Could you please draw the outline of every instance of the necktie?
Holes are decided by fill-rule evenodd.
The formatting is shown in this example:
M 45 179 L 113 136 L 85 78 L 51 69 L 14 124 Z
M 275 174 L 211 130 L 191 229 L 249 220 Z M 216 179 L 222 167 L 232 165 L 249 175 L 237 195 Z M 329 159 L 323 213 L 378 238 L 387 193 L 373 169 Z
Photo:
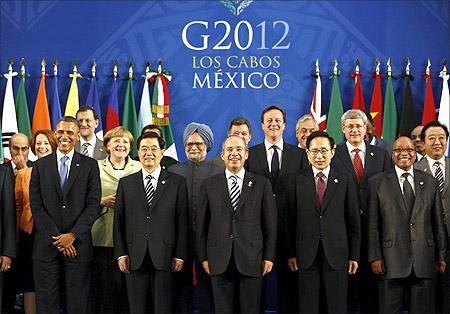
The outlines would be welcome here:
M 278 176 L 279 170 L 279 159 L 278 150 L 276 145 L 274 145 L 270 147 L 273 149 L 273 153 L 271 163 L 271 173 L 272 183 L 273 185 L 276 181 Z
M 404 178 L 403 185 L 403 195 L 410 217 L 411 215 L 413 210 L 414 204 L 414 198 L 415 200 L 414 192 L 411 185 L 408 180 L 409 173 L 403 173 L 402 176 Z
M 353 163 L 355 173 L 360 184 L 362 182 L 364 174 L 364 171 L 361 158 L 359 154 L 360 151 L 362 151 L 358 148 L 354 148 L 356 149 L 351 150 L 355 153 Z
M 82 146 L 81 154 L 82 154 L 89 157 L 88 147 L 92 144 L 86 142 L 86 144 L 85 142 Z
M 438 161 L 437 160 L 434 164 L 435 168 L 436 166 L 435 173 L 435 177 L 438 182 L 439 191 L 442 195 L 444 188 L 444 179 L 443 172 L 440 166 L 440 162 Z
M 148 208 L 150 208 L 152 204 L 154 196 L 155 191 L 151 181 L 153 177 L 151 175 L 147 175 L 146 180 L 147 178 L 147 183 L 145 187 L 145 191 Z
M 59 171 L 61 188 L 64 192 L 65 185 L 67 178 L 68 167 L 66 163 L 69 158 L 68 156 L 63 156 L 60 160 L 60 164 Z
M 236 210 L 239 202 L 240 196 L 240 192 L 239 187 L 237 181 L 238 178 L 235 176 L 230 176 L 231 184 L 230 198 L 232 207 L 234 211 Z
M 316 193 L 318 199 L 319 205 L 322 209 L 324 195 L 325 193 L 326 188 L 325 175 L 321 172 L 320 171 L 317 175 Z

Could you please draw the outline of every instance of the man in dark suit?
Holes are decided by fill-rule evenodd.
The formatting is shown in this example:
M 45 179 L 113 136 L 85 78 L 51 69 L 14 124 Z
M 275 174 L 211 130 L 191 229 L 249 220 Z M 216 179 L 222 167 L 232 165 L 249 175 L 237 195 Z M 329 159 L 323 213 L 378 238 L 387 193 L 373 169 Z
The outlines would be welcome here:
M 250 173 L 243 168 L 245 161 L 248 157 L 248 149 L 244 141 L 241 137 L 233 135 L 228 137 L 223 144 L 222 155 L 226 168 L 224 172 L 204 180 L 200 194 L 200 206 L 197 212 L 197 242 L 198 258 L 207 273 L 211 275 L 216 313 L 235 313 L 234 303 L 239 303 L 238 312 L 247 313 L 259 313 L 262 287 L 262 277 L 271 271 L 275 254 L 277 213 L 270 182 L 262 176 Z
M 60 313 L 60 281 L 65 282 L 66 304 L 68 313 L 85 313 L 88 299 L 91 269 L 91 264 L 93 257 L 92 247 L 91 228 L 100 208 L 100 182 L 98 165 L 94 159 L 82 155 L 74 151 L 74 147 L 80 136 L 78 122 L 74 117 L 63 117 L 57 122 L 55 134 L 57 139 L 58 147 L 56 152 L 37 161 L 33 166 L 30 187 L 30 203 L 35 223 L 35 235 L 32 258 L 37 300 L 37 309 L 39 313 Z
M 14 175 L 12 171 L 9 167 L 0 167 L 0 212 L 1 216 L 0 223 L 0 312 L 2 312 L 2 301 L 3 291 L 11 288 L 5 285 L 5 289 L 3 289 L 4 285 L 3 279 L 4 275 L 3 273 L 8 271 L 11 266 L 11 259 L 16 256 L 16 215 L 14 191 Z
M 365 140 L 366 144 L 376 146 L 384 149 L 388 151 L 389 155 L 391 154 L 392 148 L 392 144 L 386 140 L 383 139 L 379 137 L 374 133 L 375 131 L 375 126 L 374 121 L 370 113 L 366 113 L 367 120 L 366 131 Z
M 438 121 L 432 121 L 423 127 L 421 135 L 421 141 L 423 141 L 426 155 L 421 161 L 415 163 L 415 168 L 423 171 L 434 176 L 438 182 L 438 186 L 442 202 L 444 212 L 448 239 L 450 240 L 450 158 L 444 156 L 447 149 L 449 132 L 447 127 Z M 436 288 L 436 311 L 440 313 L 450 313 L 450 270 L 446 269 L 444 275 L 438 274 Z M 449 251 L 447 251 L 447 258 L 450 256 Z
M 424 147 L 424 143 L 422 139 L 421 138 L 421 132 L 424 126 L 420 125 L 417 125 L 411 132 L 411 133 L 410 137 L 414 144 L 416 152 L 417 157 L 416 158 L 416 163 L 422 160 L 425 155 L 426 155 Z
M 7 167 L 13 170 L 14 176 L 16 175 L 19 170 L 32 165 L 32 162 L 28 160 L 29 152 L 29 138 L 25 134 L 21 133 L 17 133 L 11 136 L 8 146 L 11 154 L 11 160 L 4 163 L 1 166 Z
M 291 270 L 298 271 L 298 296 L 300 313 L 319 313 L 320 298 L 320 289 L 322 283 L 327 306 L 329 313 L 347 313 L 347 274 L 355 274 L 358 267 L 361 237 L 360 232 L 360 217 L 355 183 L 349 175 L 337 171 L 329 165 L 334 154 L 334 139 L 324 132 L 314 131 L 308 138 L 306 142 L 308 157 L 312 167 L 303 171 L 298 176 L 293 176 L 288 189 L 288 198 L 289 218 L 287 222 L 289 259 L 288 263 Z
M 349 310 L 352 312 L 372 313 L 377 312 L 377 298 L 373 296 L 374 290 L 376 293 L 376 281 L 366 260 L 366 254 L 367 250 L 365 246 L 367 242 L 365 239 L 365 213 L 367 206 L 369 192 L 368 179 L 374 175 L 392 168 L 392 164 L 388 152 L 384 149 L 372 145 L 368 145 L 363 141 L 366 133 L 367 117 L 365 113 L 360 110 L 355 110 L 351 109 L 344 113 L 341 119 L 342 123 L 342 130 L 345 135 L 346 140 L 337 146 L 335 155 L 332 160 L 331 164 L 333 168 L 351 175 L 358 188 L 358 198 L 362 226 L 362 234 L 361 262 L 359 272 L 349 280 Z
M 76 118 L 80 126 L 80 140 L 76 143 L 75 147 L 75 151 L 80 153 L 86 156 L 99 160 L 105 159 L 107 156 L 103 146 L 103 142 L 95 134 L 95 130 L 98 126 L 99 122 L 99 118 L 97 112 L 91 107 L 87 106 L 83 106 L 79 108 L 76 114 Z
M 286 175 L 298 173 L 300 170 L 309 166 L 305 151 L 295 146 L 288 144 L 283 141 L 283 133 L 285 129 L 286 115 L 285 111 L 277 106 L 273 105 L 264 109 L 261 115 L 261 125 L 265 135 L 265 139 L 263 143 L 254 146 L 249 149 L 249 156 L 246 165 L 246 170 L 266 177 L 271 181 L 277 205 L 279 205 L 280 199 L 278 196 L 284 188 L 285 179 Z M 270 274 L 266 279 L 266 295 L 265 304 L 266 310 L 277 310 L 282 313 L 288 313 L 297 312 L 296 291 L 296 279 L 292 275 L 285 261 L 288 259 L 287 253 L 282 251 L 283 243 L 282 233 L 285 227 L 283 223 L 285 215 L 283 206 L 278 206 L 278 228 L 277 249 L 275 265 L 276 277 Z M 273 290 L 275 279 L 278 287 L 278 307 L 272 308 L 268 302 L 270 298 L 269 296 L 274 294 Z
M 162 129 L 158 125 L 150 124 L 151 125 L 146 125 L 141 131 L 141 135 L 148 132 L 155 132 L 159 137 L 163 137 L 162 133 Z M 167 169 L 171 166 L 178 163 L 178 161 L 172 157 L 170 156 L 166 156 L 166 155 L 162 157 L 160 164 L 163 169 Z
M 434 311 L 434 286 L 435 266 L 441 274 L 446 268 L 445 256 L 447 247 L 447 239 L 442 212 L 442 206 L 437 181 L 431 176 L 421 171 L 413 169 L 416 153 L 412 141 L 406 137 L 401 137 L 394 142 L 392 157 L 395 164 L 395 169 L 380 174 L 370 179 L 370 198 L 368 214 L 368 260 L 371 264 L 372 270 L 379 278 L 379 313 L 402 313 L 402 306 L 407 295 L 408 313 L 430 313 Z
M 161 168 L 160 162 L 164 152 L 164 140 L 153 132 L 148 132 L 141 135 L 137 140 L 138 154 L 143 170 L 123 178 L 119 182 L 116 199 L 114 223 L 114 253 L 118 261 L 118 265 L 121 271 L 130 275 L 128 283 L 128 291 L 131 313 L 148 313 L 148 299 L 153 300 L 153 313 L 170 313 L 173 309 L 172 272 L 179 272 L 182 268 L 187 256 L 187 195 L 185 179 L 178 175 L 169 172 Z

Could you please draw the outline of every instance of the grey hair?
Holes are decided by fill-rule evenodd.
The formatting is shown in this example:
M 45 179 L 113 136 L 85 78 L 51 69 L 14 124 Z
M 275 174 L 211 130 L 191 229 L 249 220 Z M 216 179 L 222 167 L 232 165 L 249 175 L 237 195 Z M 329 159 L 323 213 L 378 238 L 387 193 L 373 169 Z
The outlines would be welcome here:
M 304 122 L 304 121 L 311 120 L 315 123 L 316 129 L 318 129 L 318 126 L 314 118 L 309 114 L 304 114 L 306 115 L 301 116 L 298 120 L 296 124 L 296 130 L 298 130 L 300 126 L 300 124 Z
M 362 111 L 358 109 L 351 109 L 347 111 L 342 115 L 341 120 L 342 125 L 344 125 L 345 120 L 352 119 L 360 119 L 363 121 L 364 125 L 366 125 L 368 120 L 366 114 Z

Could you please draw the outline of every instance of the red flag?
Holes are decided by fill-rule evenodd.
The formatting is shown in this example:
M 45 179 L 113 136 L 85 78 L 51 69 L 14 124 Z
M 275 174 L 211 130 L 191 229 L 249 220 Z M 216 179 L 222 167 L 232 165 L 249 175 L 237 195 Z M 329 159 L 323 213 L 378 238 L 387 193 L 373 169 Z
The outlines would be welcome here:
M 374 72 L 373 71 L 372 76 L 376 79 L 372 96 L 370 107 L 370 113 L 374 121 L 374 134 L 381 138 L 382 135 L 382 126 L 383 118 L 382 111 L 383 113 L 382 102 L 381 79 L 385 75 Z
M 40 129 L 51 129 L 50 117 L 47 98 L 46 92 L 45 81 L 47 74 L 43 73 L 41 75 L 41 80 L 36 101 L 33 119 L 32 128 L 33 133 Z
M 351 72 L 351 77 L 355 77 L 355 83 L 354 96 L 353 100 L 352 109 L 357 109 L 361 110 L 365 113 L 365 107 L 363 94 L 361 84 L 361 78 L 362 74 L 357 71 L 355 72 Z
M 432 121 L 437 120 L 436 113 L 434 98 L 432 89 L 431 80 L 432 75 L 430 71 L 429 73 L 424 74 L 424 76 L 426 80 L 426 90 L 424 106 L 422 118 L 422 124 L 423 126 L 427 124 L 428 122 Z

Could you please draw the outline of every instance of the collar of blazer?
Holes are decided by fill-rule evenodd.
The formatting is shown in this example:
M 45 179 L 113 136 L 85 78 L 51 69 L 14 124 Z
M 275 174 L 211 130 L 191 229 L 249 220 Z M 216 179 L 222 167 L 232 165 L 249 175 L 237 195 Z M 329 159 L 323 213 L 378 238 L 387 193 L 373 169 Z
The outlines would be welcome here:
M 50 172 L 50 176 L 57 179 L 53 180 L 56 189 L 60 197 L 67 194 L 70 189 L 75 182 L 81 167 L 82 162 L 82 158 L 80 154 L 75 151 L 73 157 L 69 171 L 65 189 L 66 190 L 62 191 L 60 179 L 57 159 L 56 152 L 51 154 L 47 159 L 50 163 L 51 166 L 46 169 Z
M 307 197 L 311 197 L 313 202 L 315 206 L 316 211 L 323 214 L 326 210 L 341 181 L 336 171 L 331 167 L 329 175 L 327 179 L 327 183 L 325 192 L 324 196 L 323 207 L 320 209 L 317 198 L 315 178 L 314 177 L 312 169 L 310 168 L 303 174 L 306 178 L 306 182 L 301 179 L 297 179 L 297 186 L 306 190 L 306 195 L 310 195 Z
M 152 204 L 148 210 L 150 212 L 155 208 L 158 202 L 162 197 L 170 179 L 169 176 L 169 172 L 161 167 L 161 170 L 158 181 L 153 200 Z M 144 189 L 144 187 L 142 179 L 142 173 L 138 172 L 141 183 L 142 189 Z M 144 203 L 147 204 L 146 202 L 145 195 L 145 189 L 142 194 L 142 195 L 144 199 Z
M 118 182 L 120 178 L 136 172 L 140 170 L 141 169 L 141 165 L 140 163 L 133 160 L 132 160 L 129 156 L 127 161 L 123 170 L 123 174 L 119 177 L 118 177 L 116 172 L 113 168 L 111 163 L 108 159 L 108 157 L 104 159 L 99 161 L 98 161 L 101 174 L 103 172 L 105 173 L 113 179 Z
M 336 155 L 332 158 L 340 158 L 350 174 L 351 173 L 355 176 L 354 168 L 353 163 L 347 148 L 345 141 L 337 146 L 336 151 Z M 364 161 L 364 181 L 367 177 L 367 173 L 372 167 L 373 163 L 377 157 L 377 152 L 373 145 L 366 145 L 366 151 Z
M 242 207 L 245 203 L 252 191 L 256 183 L 254 174 L 250 173 L 249 171 L 245 171 L 245 173 L 242 188 L 238 205 L 236 211 L 234 211 L 231 205 L 231 201 L 229 193 L 227 181 L 226 177 L 225 172 L 221 175 L 222 179 L 220 184 L 221 186 L 221 190 L 225 191 L 224 196 L 224 201 L 231 213 L 236 214 Z
M 443 195 L 447 193 L 448 193 L 450 183 L 450 157 L 445 157 L 445 177 Z M 434 176 L 433 173 L 429 167 L 429 164 L 427 158 L 421 158 L 423 159 L 419 161 L 414 164 L 414 168 L 420 170 L 433 176 Z

